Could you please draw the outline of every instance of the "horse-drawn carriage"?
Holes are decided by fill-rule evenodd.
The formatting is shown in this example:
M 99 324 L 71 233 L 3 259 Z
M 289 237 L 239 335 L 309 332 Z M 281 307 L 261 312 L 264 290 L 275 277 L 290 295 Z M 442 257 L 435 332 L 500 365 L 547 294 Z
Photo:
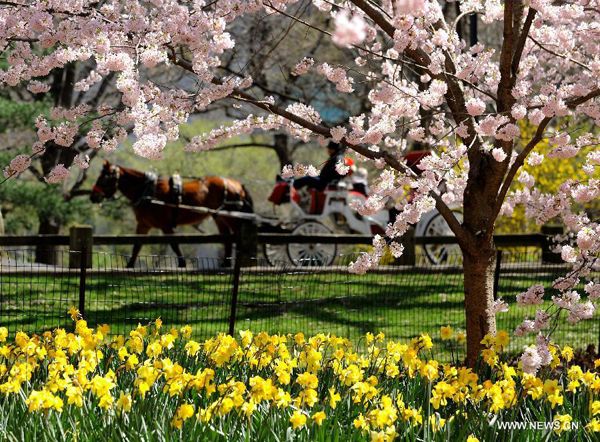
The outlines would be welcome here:
M 296 235 L 325 235 L 334 233 L 372 235 L 384 234 L 387 224 L 393 222 L 394 210 L 383 209 L 372 215 L 360 215 L 352 207 L 365 201 L 367 195 L 353 190 L 349 180 L 342 180 L 328 186 L 322 191 L 312 189 L 304 194 L 293 187 L 293 180 L 277 182 L 269 200 L 277 205 L 288 205 L 289 209 L 277 218 L 279 222 L 274 226 L 266 224 L 261 227 L 263 231 L 274 231 Z M 272 264 L 279 262 L 291 263 L 296 266 L 327 266 L 333 264 L 337 254 L 338 245 L 331 243 L 319 243 L 290 243 L 286 245 L 264 244 L 264 253 L 268 262 Z M 425 214 L 415 228 L 416 236 L 424 237 L 453 235 L 444 218 L 434 209 Z M 432 264 L 443 264 L 456 246 L 444 244 L 424 244 L 425 255 Z
M 369 216 L 361 215 L 352 209 L 356 200 L 363 201 L 367 198 L 364 191 L 354 189 L 351 180 L 344 179 L 331 183 L 322 191 L 312 189 L 307 192 L 298 191 L 293 184 L 293 180 L 278 180 L 268 200 L 282 209 L 272 217 L 254 213 L 252 201 L 245 187 L 237 181 L 221 177 L 206 177 L 182 182 L 178 179 L 168 179 L 106 163 L 92 191 L 92 201 L 99 202 L 106 198 L 113 198 L 118 189 L 131 200 L 138 224 L 136 232 L 145 234 L 152 228 L 159 228 L 165 233 L 173 233 L 176 225 L 197 224 L 211 216 L 222 234 L 237 235 L 243 222 L 255 222 L 260 233 L 289 233 L 293 235 L 322 235 L 337 233 L 370 235 L 383 234 L 388 223 L 393 221 L 394 211 L 385 209 Z M 333 264 L 339 248 L 334 243 L 303 242 L 280 245 L 264 244 L 264 254 L 270 264 L 285 263 L 297 266 L 327 266 Z M 440 214 L 434 210 L 424 215 L 415 228 L 416 236 L 425 237 L 451 235 L 451 231 Z M 433 264 L 441 264 L 449 258 L 451 248 L 457 246 L 428 244 L 423 247 L 427 258 Z M 412 158 L 407 156 L 407 164 L 414 169 L 426 153 L 413 153 Z M 185 261 L 177 243 L 171 245 L 179 259 L 179 266 L 185 266 Z M 128 265 L 133 267 L 141 246 L 135 245 Z M 231 249 L 227 245 L 225 255 L 231 257 Z

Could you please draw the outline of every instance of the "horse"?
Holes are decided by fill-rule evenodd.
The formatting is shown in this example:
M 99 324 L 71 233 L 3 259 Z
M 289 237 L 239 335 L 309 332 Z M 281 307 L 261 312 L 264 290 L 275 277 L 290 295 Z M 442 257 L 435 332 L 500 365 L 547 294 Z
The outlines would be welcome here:
M 146 234 L 153 228 L 158 228 L 165 234 L 172 234 L 178 225 L 197 225 L 212 216 L 221 235 L 237 235 L 244 220 L 209 212 L 205 213 L 178 206 L 179 204 L 214 210 L 235 210 L 243 212 L 253 213 L 253 202 L 245 186 L 236 180 L 217 176 L 207 176 L 191 180 L 170 179 L 109 163 L 105 161 L 101 172 L 92 190 L 90 198 L 93 203 L 99 203 L 106 199 L 112 199 L 118 190 L 131 201 L 137 222 L 136 234 Z M 130 258 L 127 264 L 127 268 L 134 268 L 142 244 L 135 244 Z M 171 247 L 177 256 L 179 267 L 186 267 L 185 259 L 177 243 L 171 243 Z M 231 257 L 232 243 L 225 243 L 225 257 Z M 153 199 L 159 203 L 152 203 Z

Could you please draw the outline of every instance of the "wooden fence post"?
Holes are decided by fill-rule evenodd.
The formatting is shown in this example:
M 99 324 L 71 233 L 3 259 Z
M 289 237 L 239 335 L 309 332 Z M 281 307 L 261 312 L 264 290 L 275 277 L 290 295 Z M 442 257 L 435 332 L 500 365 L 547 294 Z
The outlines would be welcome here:
M 563 263 L 563 261 L 560 254 L 555 252 L 551 250 L 554 244 L 552 240 L 553 236 L 563 234 L 564 230 L 563 226 L 557 225 L 543 225 L 541 228 L 541 233 L 544 235 L 541 246 L 542 252 L 542 263 Z
M 493 290 L 494 294 L 494 300 L 497 300 L 498 298 L 499 283 L 500 277 L 501 268 L 502 256 L 502 250 L 497 250 L 496 255 L 495 267 L 494 274 L 494 286 Z
M 241 223 L 240 233 L 238 238 L 236 238 L 236 252 L 235 256 L 237 262 L 239 259 L 241 267 L 246 267 L 256 265 L 258 237 L 258 229 L 256 224 L 251 221 Z
M 92 268 L 93 231 L 92 226 L 86 225 L 74 226 L 70 228 L 69 247 L 69 268 L 81 268 L 84 264 L 86 268 Z
M 239 288 L 241 276 L 241 262 L 240 257 L 236 249 L 235 256 L 234 266 L 233 273 L 233 282 L 232 290 L 230 306 L 229 325 L 228 330 L 229 335 L 233 336 L 235 332 L 235 326 L 237 310 Z

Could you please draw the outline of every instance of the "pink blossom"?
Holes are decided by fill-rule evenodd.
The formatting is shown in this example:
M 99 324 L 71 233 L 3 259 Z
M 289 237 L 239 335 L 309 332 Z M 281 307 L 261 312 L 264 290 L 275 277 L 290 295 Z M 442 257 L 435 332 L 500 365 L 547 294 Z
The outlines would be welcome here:
M 36 121 L 37 133 L 38 138 L 41 143 L 43 143 L 53 140 L 54 134 L 52 130 L 48 124 L 45 118 L 39 116 Z
M 580 184 L 576 186 L 572 189 L 572 195 L 575 201 L 579 203 L 586 203 L 592 201 L 600 196 L 600 182 L 590 180 L 590 185 Z
M 322 63 L 317 70 L 320 73 L 326 76 L 327 79 L 335 84 L 336 84 L 336 89 L 340 92 L 346 93 L 350 93 L 354 91 L 353 86 L 352 87 L 354 81 L 352 78 L 348 78 L 345 70 L 339 67 L 335 68 L 326 63 Z
M 588 293 L 589 298 L 592 302 L 593 301 L 600 299 L 600 284 L 595 283 L 591 281 L 585 285 L 584 289 L 586 293 Z
M 531 188 L 534 186 L 535 182 L 535 178 L 524 170 L 522 170 L 517 179 L 517 180 L 521 183 L 527 188 Z
M 522 323 L 518 325 L 514 332 L 515 336 L 524 336 L 530 333 L 538 331 L 535 322 L 529 319 L 525 319 Z
M 12 159 L 8 167 L 4 169 L 4 176 L 8 178 L 13 175 L 21 173 L 28 169 L 31 164 L 31 158 L 27 155 L 21 154 Z
M 167 142 L 167 137 L 163 134 L 147 133 L 144 134 L 134 142 L 133 147 L 134 152 L 138 155 L 150 159 L 162 159 L 162 152 Z
M 502 148 L 493 148 L 492 151 L 492 155 L 495 160 L 499 162 L 503 162 L 507 157 L 507 155 Z
M 572 247 L 568 245 L 563 245 L 562 248 L 561 253 L 561 257 L 565 262 L 572 263 L 576 262 L 577 258 L 577 251 Z
M 294 76 L 300 76 L 305 74 L 309 72 L 310 68 L 314 65 L 314 59 L 309 57 L 305 57 L 298 63 L 297 63 L 291 73 Z
M 389 245 L 390 251 L 395 258 L 397 258 L 401 257 L 404 251 L 404 247 L 402 244 L 395 241 L 392 241 Z
M 516 297 L 518 304 L 522 306 L 529 305 L 534 305 L 541 304 L 543 301 L 544 291 L 544 287 L 541 285 L 534 285 L 524 292 L 520 294 Z
M 469 135 L 469 131 L 467 126 L 463 123 L 462 123 L 457 127 L 456 132 L 456 134 L 461 137 L 463 138 L 467 138 Z
M 335 30 L 332 38 L 333 42 L 339 46 L 348 47 L 362 43 L 366 37 L 366 23 L 360 15 L 355 15 L 351 18 L 346 10 L 342 10 L 336 14 L 334 22 L 335 24 Z
M 40 155 L 44 153 L 45 151 L 45 147 L 44 143 L 40 142 L 41 141 L 37 141 L 32 144 L 32 154 L 35 155 Z
M 156 46 L 151 48 L 147 48 L 143 50 L 139 56 L 141 63 L 147 67 L 151 68 L 157 65 L 166 61 L 167 57 L 165 50 L 159 50 Z
M 285 179 L 288 179 L 293 177 L 294 175 L 294 170 L 292 165 L 285 165 L 282 170 L 281 173 L 281 177 Z
M 535 315 L 535 319 L 534 324 L 535 331 L 539 331 L 544 329 L 547 328 L 550 317 L 544 310 L 537 310 Z
M 559 296 L 552 296 L 552 302 L 559 307 L 565 309 L 569 310 L 579 302 L 580 296 L 578 292 L 573 290 L 568 292 L 563 293 Z
M 599 236 L 599 234 L 589 227 L 582 228 L 577 234 L 577 244 L 581 251 L 585 251 L 589 250 L 593 247 L 597 240 Z
M 425 4 L 425 0 L 395 0 L 394 7 L 395 5 L 395 11 L 399 14 L 403 14 L 407 15 L 410 14 L 415 16 L 419 16 L 422 12 Z
M 507 123 L 499 128 L 496 133 L 495 138 L 500 140 L 507 141 L 511 141 L 520 136 L 520 128 L 516 125 L 511 123 Z
M 523 119 L 526 115 L 527 114 L 527 110 L 525 106 L 519 104 L 515 104 L 511 110 L 511 115 L 515 120 L 519 120 Z
M 550 364 L 553 359 L 552 355 L 549 350 L 549 340 L 540 333 L 536 338 L 536 349 L 538 354 L 540 358 L 540 362 L 542 366 L 546 366 Z
M 367 272 L 371 268 L 376 264 L 372 261 L 372 256 L 365 252 L 361 252 L 355 261 L 350 264 L 349 269 L 351 273 L 359 274 L 363 274 Z
M 78 167 L 81 169 L 86 169 L 89 167 L 89 163 L 90 159 L 88 155 L 84 154 L 78 154 L 74 159 L 73 163 Z
M 508 312 L 509 308 L 508 304 L 505 301 L 500 298 L 501 299 L 494 300 L 494 301 L 490 309 L 493 314 Z
M 346 130 L 345 128 L 340 126 L 336 126 L 330 130 L 331 136 L 333 141 L 337 143 L 339 143 L 345 135 L 346 134 Z
M 69 175 L 69 170 L 62 164 L 57 164 L 50 172 L 45 179 L 46 183 L 52 184 L 59 183 L 65 180 Z
M 502 115 L 489 115 L 479 122 L 477 126 L 478 127 L 478 131 L 481 135 L 490 136 L 494 136 L 498 130 L 499 126 L 508 122 L 508 118 Z
M 531 166 L 533 167 L 538 166 L 542 163 L 544 159 L 544 155 L 535 152 L 531 152 L 533 153 L 530 153 L 527 159 L 527 163 Z
M 528 374 L 535 375 L 541 366 L 542 364 L 542 360 L 537 350 L 536 346 L 531 345 L 531 346 L 526 347 L 521 357 L 521 361 L 523 372 Z
M 472 116 L 477 116 L 483 114 L 486 108 L 485 104 L 481 99 L 477 98 L 470 98 L 466 103 L 467 112 Z
M 347 175 L 350 169 L 350 167 L 346 165 L 343 161 L 341 161 L 337 163 L 336 162 L 335 169 L 339 175 Z
M 28 83 L 27 89 L 31 92 L 35 94 L 38 94 L 48 92 L 50 89 L 50 85 L 37 81 L 33 80 Z
M 569 309 L 569 313 L 567 319 L 568 323 L 576 323 L 580 321 L 592 318 L 595 311 L 595 306 L 590 300 L 585 302 L 575 304 Z
M 60 146 L 67 147 L 71 146 L 74 142 L 74 139 L 78 132 L 79 127 L 75 124 L 67 123 L 62 123 L 54 128 L 53 129 L 53 134 L 54 142 Z

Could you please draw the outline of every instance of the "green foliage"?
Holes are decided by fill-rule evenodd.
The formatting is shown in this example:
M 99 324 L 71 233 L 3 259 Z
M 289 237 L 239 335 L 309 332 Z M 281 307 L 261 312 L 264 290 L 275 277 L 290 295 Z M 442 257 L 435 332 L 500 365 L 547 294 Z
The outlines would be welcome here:
M 48 108 L 48 103 L 43 101 L 33 102 L 19 102 L 2 97 L 0 97 L 0 132 L 5 132 L 10 129 L 27 128 L 34 128 L 34 125 L 36 117 L 45 112 Z
M 64 224 L 78 220 L 89 210 L 89 203 L 82 198 L 66 201 L 59 186 L 46 184 L 38 181 L 11 179 L 0 186 L 0 198 L 5 216 L 6 232 L 10 234 L 22 234 L 36 230 L 39 219 L 51 219 L 60 224 Z

